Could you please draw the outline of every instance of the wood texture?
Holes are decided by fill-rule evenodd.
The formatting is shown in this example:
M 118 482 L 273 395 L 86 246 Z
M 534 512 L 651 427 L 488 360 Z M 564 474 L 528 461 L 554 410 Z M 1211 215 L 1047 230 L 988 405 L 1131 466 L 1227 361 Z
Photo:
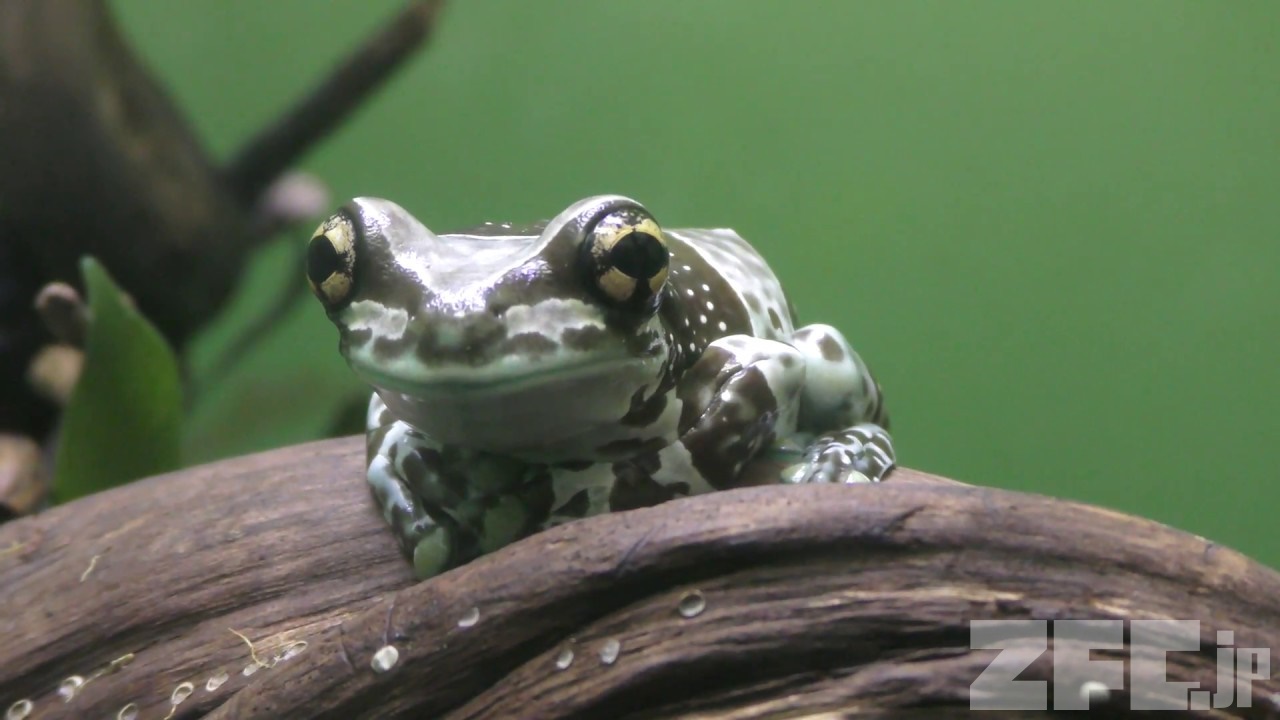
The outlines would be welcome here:
M 970 620 L 1004 618 L 1200 619 L 1204 650 L 1169 654 L 1169 679 L 1193 679 L 1213 689 L 1216 630 L 1232 630 L 1236 647 L 1280 647 L 1280 575 L 1233 551 L 1150 521 L 1050 498 L 964 485 L 902 468 L 879 486 L 750 487 L 567 524 L 428 582 L 415 584 L 361 482 L 362 442 L 347 438 L 272 451 L 153 478 L 0 527 L 0 709 L 29 698 L 39 718 L 113 717 L 132 702 L 142 718 L 657 717 L 741 718 L 842 716 L 858 709 L 965 710 L 970 685 L 996 652 L 968 650 Z M 1206 711 L 1204 716 L 1274 716 L 1280 683 L 1254 683 L 1253 707 Z M 394 645 L 399 659 L 386 673 L 371 668 L 377 651 Z M 1021 678 L 1052 678 L 1051 656 L 1046 653 Z M 75 675 L 87 681 L 67 703 L 57 692 Z M 1128 708 L 1128 693 L 1113 692 L 1107 708 Z

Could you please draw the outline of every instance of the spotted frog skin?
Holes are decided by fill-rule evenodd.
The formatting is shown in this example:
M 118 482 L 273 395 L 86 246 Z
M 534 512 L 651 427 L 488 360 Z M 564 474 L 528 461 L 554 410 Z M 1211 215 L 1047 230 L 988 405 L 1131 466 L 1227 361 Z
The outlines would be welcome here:
M 373 496 L 421 578 L 430 577 L 548 526 L 604 512 L 629 509 L 739 485 L 745 464 L 765 452 L 793 460 L 779 482 L 879 482 L 895 463 L 881 393 L 868 368 L 836 329 L 822 324 L 795 328 L 791 308 L 773 272 L 744 240 L 729 229 L 663 230 L 643 206 L 624 196 L 597 196 L 578 201 L 548 222 L 524 227 L 491 223 L 460 233 L 437 235 L 390 200 L 358 197 L 322 224 L 308 245 L 307 274 L 313 290 L 340 333 L 340 350 L 354 371 L 376 389 L 368 409 L 367 476 Z

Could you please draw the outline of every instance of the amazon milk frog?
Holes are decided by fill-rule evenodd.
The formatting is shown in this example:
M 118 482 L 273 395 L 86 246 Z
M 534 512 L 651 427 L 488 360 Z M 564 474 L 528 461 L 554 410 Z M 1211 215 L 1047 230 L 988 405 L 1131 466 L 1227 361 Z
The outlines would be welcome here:
M 491 223 L 463 232 L 437 235 L 399 206 L 385 199 L 357 198 L 323 223 L 309 242 L 306 272 L 313 290 L 339 331 L 341 352 L 355 372 L 375 389 L 368 411 L 367 479 L 378 505 L 421 577 L 432 576 L 550 525 L 605 512 L 647 506 L 678 497 L 735 487 L 746 464 L 764 452 L 791 452 L 795 461 L 778 480 L 784 482 L 878 482 L 895 463 L 882 396 L 866 365 L 837 330 L 824 324 L 795 328 L 792 310 L 772 270 L 738 234 L 728 229 L 663 229 L 642 204 L 610 194 L 579 200 L 548 222 L 525 226 Z

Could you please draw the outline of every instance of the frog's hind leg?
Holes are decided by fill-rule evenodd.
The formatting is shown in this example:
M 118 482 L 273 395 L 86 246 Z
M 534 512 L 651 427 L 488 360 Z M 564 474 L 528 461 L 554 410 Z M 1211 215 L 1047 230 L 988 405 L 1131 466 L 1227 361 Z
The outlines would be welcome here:
M 519 461 L 442 446 L 406 424 L 393 418 L 375 393 L 369 408 L 367 439 L 368 447 L 367 479 L 382 514 L 412 561 L 417 575 L 424 579 L 458 566 L 531 532 L 550 504 L 548 483 L 525 481 L 531 478 L 530 468 Z
M 815 324 L 800 328 L 795 332 L 791 343 L 804 357 L 806 372 L 799 422 L 800 430 L 815 433 L 866 422 L 888 429 L 889 421 L 881 390 L 866 364 L 837 329 L 829 325 Z
M 804 356 L 806 372 L 798 426 L 806 445 L 801 462 L 788 470 L 785 479 L 790 482 L 876 482 L 884 478 L 896 462 L 892 441 L 887 431 L 889 421 L 880 386 L 873 378 L 868 367 L 839 331 L 830 326 L 817 324 L 800 328 L 793 336 L 792 345 Z

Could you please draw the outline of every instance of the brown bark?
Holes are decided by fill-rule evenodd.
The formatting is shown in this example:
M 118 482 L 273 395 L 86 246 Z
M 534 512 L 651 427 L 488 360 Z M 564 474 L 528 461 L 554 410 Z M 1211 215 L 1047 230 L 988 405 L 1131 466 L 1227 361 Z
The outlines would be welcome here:
M 970 620 L 1004 618 L 1201 619 L 1203 651 L 1169 654 L 1169 680 L 1193 679 L 1213 689 L 1216 630 L 1232 630 L 1236 647 L 1280 647 L 1280 575 L 1233 551 L 1149 521 L 1061 500 L 960 484 L 902 468 L 879 486 L 756 486 L 580 521 L 540 534 L 429 582 L 416 584 L 364 490 L 360 440 L 349 438 L 272 451 L 149 479 L 0 526 L 0 710 L 25 697 L 41 718 L 111 717 L 133 702 L 143 717 L 209 718 L 538 717 L 790 717 L 865 709 L 967 709 L 969 686 L 996 652 L 968 650 Z M 1254 683 L 1253 707 L 1213 711 L 1222 716 L 1275 714 L 1279 683 Z M 399 659 L 386 673 L 372 669 L 376 652 L 389 644 Z M 1053 667 L 1046 653 L 1021 678 L 1050 678 Z M 87 681 L 68 703 L 57 693 L 74 675 Z M 1128 693 L 1112 692 L 1108 708 L 1128 708 Z

